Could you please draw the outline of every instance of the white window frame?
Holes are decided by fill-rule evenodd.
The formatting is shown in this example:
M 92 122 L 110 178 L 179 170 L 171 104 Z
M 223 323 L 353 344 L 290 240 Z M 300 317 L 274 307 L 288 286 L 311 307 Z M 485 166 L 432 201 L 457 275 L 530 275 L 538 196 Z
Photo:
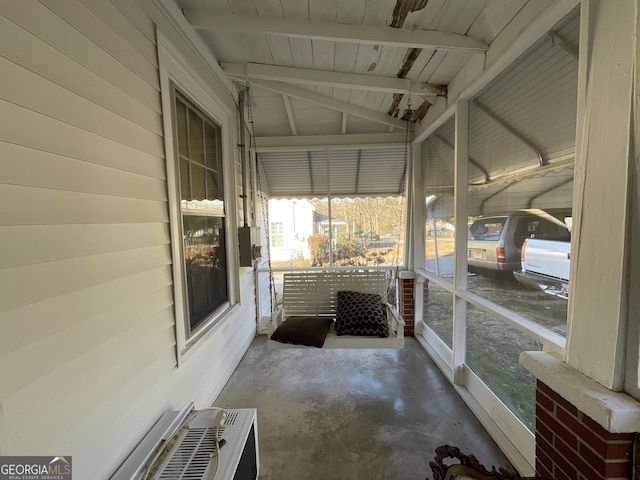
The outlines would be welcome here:
M 281 221 L 271 222 L 271 232 L 270 236 L 271 240 L 271 246 L 274 248 L 284 248 L 284 223 Z M 279 231 L 276 233 L 276 226 L 279 227 Z M 279 244 L 276 244 L 276 240 L 279 240 Z
M 157 35 L 160 79 L 167 173 L 167 182 L 174 293 L 174 306 L 176 322 L 176 347 L 178 367 L 192 347 L 203 343 L 214 331 L 216 327 L 236 309 L 239 302 L 239 256 L 236 235 L 237 229 L 235 191 L 235 159 L 233 121 L 233 112 L 227 107 L 166 37 L 158 30 Z M 184 262 L 182 232 L 182 216 L 180 206 L 179 181 L 175 123 L 175 89 L 177 89 L 197 107 L 221 127 L 221 141 L 222 145 L 226 243 L 228 302 L 218 309 L 190 334 L 189 319 L 186 304 L 187 287 L 184 272 Z

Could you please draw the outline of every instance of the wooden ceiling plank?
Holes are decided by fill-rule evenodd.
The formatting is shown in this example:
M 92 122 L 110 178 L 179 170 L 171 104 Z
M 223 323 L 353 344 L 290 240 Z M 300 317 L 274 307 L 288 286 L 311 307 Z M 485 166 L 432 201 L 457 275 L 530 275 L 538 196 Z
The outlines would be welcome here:
M 468 36 L 454 33 L 431 30 L 409 30 L 385 27 L 304 21 L 293 21 L 280 18 L 236 15 L 222 15 L 203 10 L 186 10 L 185 16 L 194 28 L 202 30 L 215 29 L 288 36 L 294 38 L 331 40 L 332 41 L 415 48 L 435 48 L 449 50 L 470 50 L 482 52 L 486 51 L 488 47 L 486 43 Z

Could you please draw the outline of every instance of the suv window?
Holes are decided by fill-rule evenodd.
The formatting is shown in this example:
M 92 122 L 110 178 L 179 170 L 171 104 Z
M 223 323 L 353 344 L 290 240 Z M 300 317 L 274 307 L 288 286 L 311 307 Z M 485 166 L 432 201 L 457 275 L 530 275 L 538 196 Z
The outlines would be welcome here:
M 498 240 L 506 221 L 506 217 L 504 218 L 489 218 L 476 220 L 471 226 L 469 230 L 469 240 Z
M 570 234 L 566 226 L 559 221 L 553 222 L 543 218 L 535 217 L 524 217 L 518 219 L 515 237 L 515 243 L 519 248 L 526 238 L 535 238 L 547 240 L 570 241 Z

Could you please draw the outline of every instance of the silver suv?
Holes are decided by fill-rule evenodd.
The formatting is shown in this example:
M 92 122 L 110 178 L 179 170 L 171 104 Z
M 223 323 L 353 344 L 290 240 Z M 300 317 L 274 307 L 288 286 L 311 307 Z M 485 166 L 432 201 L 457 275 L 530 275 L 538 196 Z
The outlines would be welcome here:
M 520 251 L 525 238 L 537 238 L 551 240 L 570 241 L 570 232 L 565 224 L 545 211 L 537 209 L 525 209 L 502 215 L 483 216 L 475 220 L 468 229 L 468 266 L 500 271 L 512 271 L 520 269 Z

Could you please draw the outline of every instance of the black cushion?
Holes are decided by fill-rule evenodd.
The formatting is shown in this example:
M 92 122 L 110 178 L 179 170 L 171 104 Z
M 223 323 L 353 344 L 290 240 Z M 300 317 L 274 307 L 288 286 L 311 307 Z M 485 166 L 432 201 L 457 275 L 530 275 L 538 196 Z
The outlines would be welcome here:
M 338 335 L 347 335 L 370 336 L 389 337 L 389 328 L 386 313 L 386 308 L 380 295 L 363 293 L 352 291 L 337 291 L 337 311 L 335 328 Z
M 329 317 L 318 317 L 312 316 L 308 317 L 302 316 L 293 316 L 288 318 L 275 330 L 270 339 L 283 343 L 302 345 L 320 348 L 323 346 L 327 335 L 334 320 Z

